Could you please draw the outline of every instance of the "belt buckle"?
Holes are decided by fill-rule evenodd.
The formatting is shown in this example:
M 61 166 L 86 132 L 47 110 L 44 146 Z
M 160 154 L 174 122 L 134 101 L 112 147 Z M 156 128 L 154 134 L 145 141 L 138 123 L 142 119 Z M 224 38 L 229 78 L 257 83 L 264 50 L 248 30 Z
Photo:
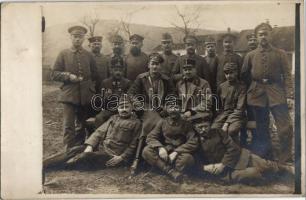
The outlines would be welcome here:
M 267 82 L 268 84 L 269 79 L 262 79 L 262 83 L 266 84 Z

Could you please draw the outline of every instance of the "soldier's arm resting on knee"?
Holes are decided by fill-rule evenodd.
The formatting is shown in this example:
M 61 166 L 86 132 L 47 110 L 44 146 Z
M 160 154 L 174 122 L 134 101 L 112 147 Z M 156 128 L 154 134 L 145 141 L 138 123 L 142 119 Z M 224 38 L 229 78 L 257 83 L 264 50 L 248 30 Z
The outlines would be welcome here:
M 236 102 L 236 106 L 234 110 L 228 117 L 226 121 L 226 123 L 232 124 L 233 122 L 239 120 L 243 120 L 244 115 L 246 108 L 246 97 L 247 99 L 246 90 L 246 86 L 243 85 L 240 89 L 237 104 Z
M 181 130 L 187 132 L 186 135 L 186 142 L 183 144 L 177 147 L 174 151 L 180 153 L 190 153 L 194 152 L 197 148 L 199 144 L 198 138 L 197 138 L 196 134 L 192 128 L 189 124 L 187 130 Z

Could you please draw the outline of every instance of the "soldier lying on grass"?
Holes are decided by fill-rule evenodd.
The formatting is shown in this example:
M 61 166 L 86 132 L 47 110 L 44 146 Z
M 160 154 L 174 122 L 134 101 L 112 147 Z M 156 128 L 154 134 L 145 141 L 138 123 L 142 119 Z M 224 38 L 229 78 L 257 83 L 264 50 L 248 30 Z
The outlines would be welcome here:
M 248 182 L 253 182 L 256 180 L 262 180 L 268 172 L 273 173 L 286 172 L 290 174 L 294 174 L 294 168 L 288 165 L 286 165 L 273 161 L 264 159 L 246 149 L 239 147 L 232 139 L 228 134 L 221 129 L 210 129 L 210 124 L 207 120 L 206 122 L 199 122 L 195 127 L 196 131 L 199 135 L 200 143 L 200 147 L 199 151 L 195 157 L 204 172 L 223 179 L 231 181 Z
M 141 129 L 141 122 L 132 112 L 132 106 L 127 96 L 123 96 L 119 101 L 118 114 L 114 115 L 106 122 L 101 126 L 85 141 L 84 145 L 74 147 L 70 151 L 53 156 L 45 160 L 43 164 L 45 169 L 70 167 L 74 168 L 91 169 L 97 168 L 112 167 L 126 164 L 131 162 L 132 160 L 137 143 L 137 139 Z

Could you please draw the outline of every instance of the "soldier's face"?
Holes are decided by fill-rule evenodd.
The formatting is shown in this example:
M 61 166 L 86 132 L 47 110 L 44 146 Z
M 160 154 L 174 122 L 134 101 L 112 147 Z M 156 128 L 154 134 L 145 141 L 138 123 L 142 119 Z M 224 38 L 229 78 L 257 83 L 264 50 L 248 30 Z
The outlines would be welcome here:
M 200 123 L 195 125 L 195 130 L 201 135 L 205 135 L 205 134 L 209 133 L 210 129 L 211 129 L 210 122 L 202 122 L 204 123 Z
M 172 50 L 172 48 L 173 42 L 169 40 L 167 41 L 162 41 L 161 44 L 162 48 L 164 52 L 171 52 Z
M 231 83 L 236 81 L 238 76 L 238 74 L 236 70 L 226 70 L 228 71 L 224 71 L 225 76 L 227 80 Z
M 248 46 L 250 50 L 252 50 L 256 49 L 258 44 L 257 39 L 258 38 L 252 37 L 248 39 Z
M 206 48 L 208 55 L 215 55 L 216 49 L 216 48 L 215 44 L 208 44 L 207 43 Z
M 224 52 L 225 51 L 232 51 L 233 49 L 233 40 L 228 38 L 225 38 L 223 41 Z
M 196 71 L 195 67 L 190 67 L 192 68 L 186 67 L 188 68 L 183 68 L 183 76 L 188 79 L 193 78 L 196 76 Z
M 168 106 L 167 108 L 167 112 L 170 118 L 174 119 L 178 119 L 180 116 L 180 110 L 179 106 L 175 105 L 171 105 L 173 106 Z
M 124 44 L 121 42 L 114 42 L 113 45 L 113 52 L 116 54 L 121 54 L 122 53 L 124 48 Z
M 90 49 L 91 47 L 92 52 L 97 53 L 99 53 L 100 52 L 102 47 L 102 43 L 100 42 L 94 42 L 90 44 Z
M 130 103 L 126 103 L 124 104 L 120 104 L 118 107 L 118 112 L 119 116 L 123 118 L 127 118 L 131 116 L 132 112 L 132 105 Z
M 153 60 L 150 60 L 149 65 L 150 74 L 153 75 L 158 75 L 160 72 L 160 67 L 161 69 L 160 63 Z
M 187 40 L 185 44 L 185 47 L 188 54 L 194 54 L 196 49 L 196 42 L 193 40 Z
M 82 45 L 84 41 L 84 35 L 72 34 L 70 38 L 71 38 L 72 44 L 74 47 L 78 47 L 82 46 Z
M 140 51 L 142 47 L 143 43 L 140 41 L 138 41 L 134 40 L 130 42 L 130 49 L 132 53 L 135 52 L 140 52 Z
M 123 69 L 118 67 L 116 67 L 112 69 L 112 74 L 114 78 L 118 80 L 122 78 L 123 76 Z
M 265 46 L 268 45 L 271 39 L 271 32 L 267 30 L 263 29 L 257 31 L 257 35 L 258 41 L 261 46 Z

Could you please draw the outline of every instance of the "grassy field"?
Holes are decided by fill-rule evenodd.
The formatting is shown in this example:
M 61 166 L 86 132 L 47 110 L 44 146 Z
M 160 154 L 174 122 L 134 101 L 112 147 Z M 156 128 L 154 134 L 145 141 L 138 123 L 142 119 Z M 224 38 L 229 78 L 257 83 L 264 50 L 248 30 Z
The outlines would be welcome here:
M 49 183 L 44 188 L 45 193 L 54 194 L 64 193 L 71 194 L 160 194 L 292 194 L 294 190 L 294 181 L 292 177 L 281 176 L 279 177 L 271 177 L 265 181 L 252 185 L 234 184 L 230 185 L 219 180 L 204 179 L 196 176 L 192 176 L 181 183 L 174 183 L 165 176 L 158 174 L 155 170 L 148 169 L 141 172 L 134 178 L 128 180 L 129 172 L 128 168 L 118 168 L 116 169 L 109 169 L 93 171 L 86 171 L 68 170 L 54 171 L 46 173 L 46 183 Z M 44 83 L 43 88 L 43 152 L 44 158 L 59 152 L 63 150 L 62 137 L 62 105 L 56 102 L 59 90 L 59 85 L 51 83 Z

